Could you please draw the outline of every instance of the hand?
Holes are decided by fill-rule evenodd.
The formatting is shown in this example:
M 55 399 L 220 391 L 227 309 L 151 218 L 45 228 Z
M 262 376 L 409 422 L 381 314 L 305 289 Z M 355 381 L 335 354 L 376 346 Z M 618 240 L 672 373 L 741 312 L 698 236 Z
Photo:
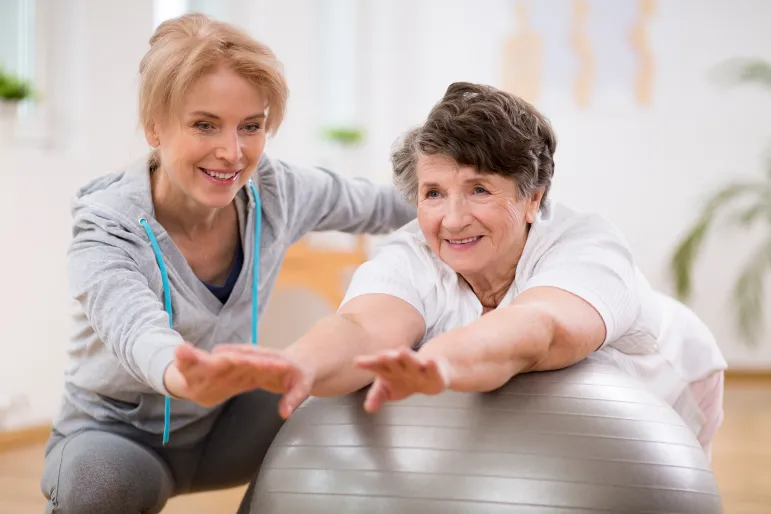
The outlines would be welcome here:
M 253 373 L 252 389 L 260 388 L 274 393 L 278 393 L 283 395 L 279 403 L 279 413 L 285 420 L 309 396 L 315 380 L 315 370 L 309 366 L 305 366 L 296 360 L 289 357 L 282 351 L 257 347 L 249 344 L 223 344 L 215 347 L 213 351 L 214 355 L 239 355 L 248 361 Z
M 188 399 L 205 406 L 214 406 L 241 392 L 248 390 L 251 370 L 245 367 L 243 362 L 226 356 L 216 358 L 207 352 L 186 343 L 176 348 L 174 362 L 165 370 L 164 379 L 165 386 L 173 396 Z
M 377 376 L 365 399 L 364 407 L 367 412 L 376 412 L 387 401 L 398 401 L 416 393 L 432 395 L 438 394 L 446 390 L 449 386 L 450 369 L 447 361 L 423 356 L 419 353 L 406 348 L 374 355 L 359 357 L 354 361 L 358 367 L 374 372 Z
M 183 397 L 205 406 L 216 405 L 236 395 L 256 389 L 263 389 L 276 393 L 284 393 L 279 405 L 279 414 L 286 419 L 301 402 L 307 398 L 313 383 L 313 374 L 284 356 L 278 351 L 253 347 L 245 344 L 230 344 L 217 346 L 210 354 L 185 343 L 176 349 L 175 361 L 167 370 L 165 377 L 168 389 L 173 395 Z

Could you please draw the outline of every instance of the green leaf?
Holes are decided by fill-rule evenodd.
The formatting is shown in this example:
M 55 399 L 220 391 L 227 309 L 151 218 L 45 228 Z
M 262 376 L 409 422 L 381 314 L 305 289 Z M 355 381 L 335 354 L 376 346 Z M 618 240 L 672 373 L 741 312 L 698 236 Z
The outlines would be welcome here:
M 733 59 L 726 61 L 717 68 L 717 74 L 716 78 L 728 85 L 751 84 L 755 84 L 771 88 L 771 63 L 761 59 L 744 58 L 740 59 Z
M 675 280 L 675 289 L 677 296 L 681 299 L 686 299 L 690 296 L 692 288 L 692 270 L 697 257 L 711 224 L 712 219 L 709 217 L 702 216 L 696 224 L 692 226 L 687 234 L 680 242 L 676 248 L 670 262 L 670 268 Z
M 692 276 L 693 268 L 709 232 L 720 210 L 733 201 L 746 194 L 758 192 L 758 185 L 754 183 L 733 183 L 715 192 L 702 209 L 700 215 L 695 222 L 681 239 L 677 245 L 670 260 L 670 271 L 674 278 L 676 295 L 682 300 L 688 300 L 692 290 Z
M 729 217 L 729 225 L 738 225 L 747 228 L 761 219 L 771 220 L 771 193 L 767 187 L 764 187 L 758 191 L 758 197 L 754 202 L 742 209 L 738 209 Z
M 757 339 L 762 327 L 763 313 L 763 302 L 765 290 L 765 279 L 767 271 L 771 268 L 771 237 L 768 237 L 759 248 L 755 251 L 735 283 L 733 291 L 733 298 L 735 306 L 735 315 L 741 336 L 753 345 L 757 343 Z
M 330 127 L 323 130 L 322 134 L 324 138 L 333 141 L 335 141 L 344 145 L 351 145 L 359 143 L 364 139 L 364 131 L 355 127 Z
M 0 68 L 0 99 L 8 101 L 21 101 L 33 96 L 33 90 L 31 84 L 27 81 L 13 75 Z

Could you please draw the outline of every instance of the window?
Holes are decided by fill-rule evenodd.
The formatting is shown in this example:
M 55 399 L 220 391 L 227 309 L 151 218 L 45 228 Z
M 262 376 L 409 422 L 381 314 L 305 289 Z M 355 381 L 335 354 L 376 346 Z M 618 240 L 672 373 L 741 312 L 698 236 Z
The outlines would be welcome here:
M 35 56 L 36 49 L 35 40 L 35 0 L 5 0 L 0 3 L 0 66 L 7 72 L 28 80 L 35 82 L 36 61 Z M 29 104 L 22 107 L 23 112 L 28 112 L 30 108 Z

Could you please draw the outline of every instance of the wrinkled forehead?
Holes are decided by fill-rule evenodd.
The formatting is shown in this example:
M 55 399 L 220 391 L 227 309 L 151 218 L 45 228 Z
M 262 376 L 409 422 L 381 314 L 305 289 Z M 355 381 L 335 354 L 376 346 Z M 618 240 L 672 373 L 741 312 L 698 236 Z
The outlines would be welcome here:
M 416 173 L 419 182 L 434 181 L 441 179 L 452 181 L 460 179 L 462 180 L 481 175 L 474 166 L 460 165 L 452 158 L 446 155 L 440 154 L 433 155 L 420 155 L 416 164 Z
M 419 187 L 432 186 L 448 187 L 468 185 L 481 182 L 485 184 L 506 188 L 516 185 L 516 179 L 492 172 L 479 171 L 475 166 L 467 165 L 459 165 L 452 157 L 438 154 L 436 155 L 421 155 L 416 164 L 417 183 Z

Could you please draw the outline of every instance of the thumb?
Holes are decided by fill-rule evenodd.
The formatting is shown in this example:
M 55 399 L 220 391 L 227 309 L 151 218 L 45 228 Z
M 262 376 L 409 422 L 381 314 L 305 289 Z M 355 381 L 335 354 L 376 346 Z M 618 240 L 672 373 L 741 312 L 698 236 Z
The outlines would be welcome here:
M 282 397 L 279 403 L 279 412 L 283 419 L 287 419 L 295 410 L 298 406 L 308 398 L 312 386 L 310 378 L 300 371 L 289 379 L 287 385 L 287 391 Z
M 198 363 L 199 359 L 195 349 L 187 343 L 178 346 L 175 350 L 175 358 L 177 366 L 180 371 L 185 371 Z
M 378 376 L 369 390 L 365 399 L 364 406 L 365 411 L 369 413 L 373 413 L 377 412 L 388 398 L 389 394 L 388 388 L 383 380 Z

